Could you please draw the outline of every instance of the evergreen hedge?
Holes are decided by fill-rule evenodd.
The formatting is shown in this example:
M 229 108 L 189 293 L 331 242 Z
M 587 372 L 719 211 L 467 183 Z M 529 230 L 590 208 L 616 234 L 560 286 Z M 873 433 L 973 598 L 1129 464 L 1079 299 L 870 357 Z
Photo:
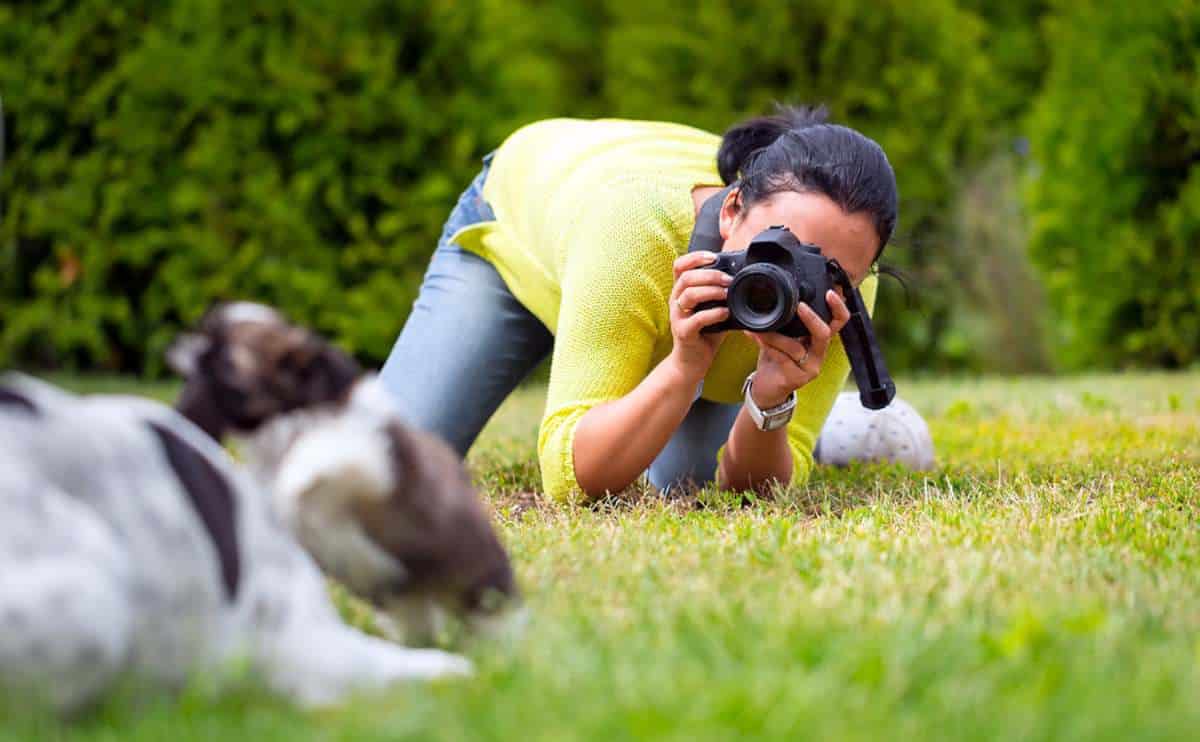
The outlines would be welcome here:
M 979 271 L 962 270 L 971 255 L 954 217 L 964 182 L 976 182 L 1019 132 L 1050 55 L 1037 22 L 1048 10 L 1037 0 L 998 4 L 975 0 L 809 0 L 751 3 L 660 0 L 544 3 L 527 0 L 253 0 L 50 0 L 0 6 L 0 91 L 6 106 L 8 158 L 0 177 L 0 365 L 101 368 L 157 373 L 165 344 L 217 298 L 251 297 L 277 305 L 371 363 L 383 360 L 403 322 L 446 214 L 487 153 L 518 125 L 551 115 L 668 118 L 718 131 L 777 100 L 827 102 L 837 117 L 879 139 L 897 168 L 902 196 L 900 240 L 886 255 L 916 278 L 916 304 L 909 308 L 899 287 L 886 286 L 878 315 L 889 358 L 895 368 L 976 368 L 990 361 L 976 328 L 993 305 L 979 302 Z M 1055 106 L 1073 109 L 1069 94 L 1047 89 L 1032 120 L 1041 175 L 1034 189 L 1036 255 L 1055 277 L 1065 230 L 1052 226 L 1077 207 L 1067 182 L 1082 176 L 1121 189 L 1119 180 L 1063 167 L 1055 142 L 1080 130 L 1055 120 Z M 1162 93 L 1185 112 L 1184 80 L 1169 81 L 1179 54 L 1156 61 Z M 1055 56 L 1050 87 L 1069 88 L 1072 62 Z M 1163 224 L 1194 224 L 1183 205 L 1156 216 Z M 1056 45 L 1072 39 L 1064 25 L 1049 24 Z M 1162 333 L 1141 335 L 1134 345 L 1161 343 Z M 1067 306 L 1060 281 L 1051 283 L 1058 306 Z M 1169 239 L 1185 241 L 1191 227 L 1179 226 Z M 1103 232 L 1103 211 L 1089 233 Z
M 1055 314 L 1051 325 L 1061 365 L 1070 368 L 1134 364 L 1178 367 L 1200 360 L 1200 51 L 1200 4 L 1194 0 L 1166 3 L 1116 3 L 1081 0 L 1068 5 L 1046 25 L 1053 61 L 1029 124 L 1037 170 L 1031 175 L 1027 198 L 1032 219 L 1031 254 L 1043 274 Z

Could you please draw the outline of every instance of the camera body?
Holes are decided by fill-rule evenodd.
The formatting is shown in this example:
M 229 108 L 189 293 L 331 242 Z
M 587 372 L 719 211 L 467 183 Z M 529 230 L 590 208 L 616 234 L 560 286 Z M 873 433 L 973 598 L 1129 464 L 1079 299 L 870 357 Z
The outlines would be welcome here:
M 730 330 L 748 330 L 754 332 L 774 332 L 797 338 L 809 335 L 809 331 L 796 313 L 797 303 L 804 302 L 827 323 L 833 318 L 825 299 L 826 292 L 835 287 L 833 277 L 835 262 L 825 258 L 817 246 L 798 241 L 787 227 L 772 226 L 757 235 L 744 251 L 718 253 L 716 261 L 704 267 L 724 272 L 733 277 L 726 300 L 700 303 L 695 311 L 727 305 L 730 310 L 729 319 L 707 326 L 702 332 L 718 332 Z

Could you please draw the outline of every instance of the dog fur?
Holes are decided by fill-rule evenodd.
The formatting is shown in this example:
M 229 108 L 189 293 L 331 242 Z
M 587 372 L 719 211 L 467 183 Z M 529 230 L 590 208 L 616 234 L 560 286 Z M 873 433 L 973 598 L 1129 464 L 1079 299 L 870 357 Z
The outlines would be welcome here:
M 330 600 L 322 573 L 272 513 L 267 494 L 208 436 L 170 408 L 143 399 L 105 396 L 79 397 L 21 375 L 0 376 L 0 684 L 9 695 L 34 696 L 66 712 L 100 699 L 119 679 L 130 678 L 153 687 L 177 688 L 196 672 L 216 671 L 241 657 L 273 690 L 307 706 L 334 703 L 353 692 L 382 688 L 398 681 L 464 674 L 471 668 L 464 658 L 438 650 L 406 648 L 366 635 L 344 624 Z

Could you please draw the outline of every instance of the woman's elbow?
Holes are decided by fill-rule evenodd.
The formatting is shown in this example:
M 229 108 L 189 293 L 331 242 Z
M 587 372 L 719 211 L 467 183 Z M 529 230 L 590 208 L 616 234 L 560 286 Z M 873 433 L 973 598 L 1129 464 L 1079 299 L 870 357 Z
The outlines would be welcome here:
M 582 458 L 576 455 L 574 463 L 574 475 L 579 490 L 585 498 L 592 500 L 600 498 L 608 494 L 621 491 L 632 485 L 636 480 L 638 476 L 628 477 L 607 469 L 602 462 L 590 461 L 587 456 Z
M 577 471 L 570 477 L 557 474 L 551 474 L 543 470 L 543 488 L 547 497 L 557 502 L 564 503 L 585 503 L 597 500 L 612 492 L 623 490 L 633 482 L 625 483 L 619 487 L 597 479 L 590 478 L 587 474 L 581 474 Z
M 588 502 L 602 497 L 608 493 L 621 490 L 633 482 L 618 482 L 591 451 L 575 449 L 573 440 L 570 448 L 550 445 L 543 446 L 539 453 L 543 490 L 549 498 L 559 502 Z
M 622 491 L 634 483 L 643 470 L 637 458 L 629 456 L 627 440 L 619 443 L 616 433 L 611 425 L 606 425 L 606 420 L 599 408 L 593 408 L 578 421 L 570 441 L 571 453 L 570 462 L 572 478 L 582 493 L 590 499 L 596 499 L 610 493 Z

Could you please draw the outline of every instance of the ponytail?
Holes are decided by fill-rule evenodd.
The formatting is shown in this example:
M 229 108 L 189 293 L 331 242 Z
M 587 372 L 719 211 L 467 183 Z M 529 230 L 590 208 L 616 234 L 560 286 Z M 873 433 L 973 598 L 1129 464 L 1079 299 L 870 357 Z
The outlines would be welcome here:
M 738 179 L 748 161 L 755 152 L 769 146 L 789 130 L 800 130 L 828 122 L 828 109 L 823 105 L 811 107 L 776 104 L 776 114 L 755 117 L 735 125 L 725 132 L 717 155 L 718 171 L 724 183 L 728 186 Z

